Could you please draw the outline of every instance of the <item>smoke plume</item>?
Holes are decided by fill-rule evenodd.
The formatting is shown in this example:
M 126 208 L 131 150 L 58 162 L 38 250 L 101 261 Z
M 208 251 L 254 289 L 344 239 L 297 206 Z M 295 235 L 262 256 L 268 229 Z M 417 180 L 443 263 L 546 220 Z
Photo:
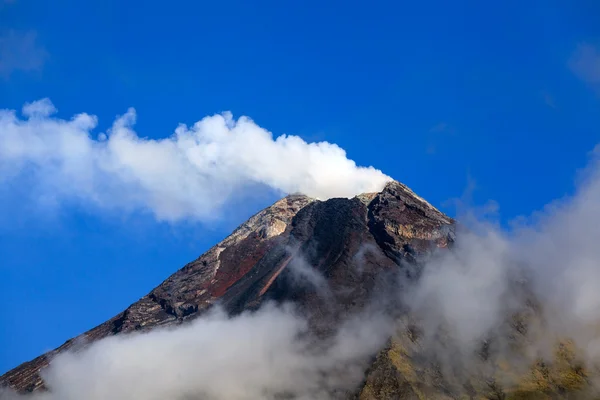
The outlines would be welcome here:
M 390 178 L 372 167 L 360 167 L 347 157 L 343 149 L 327 142 L 308 143 L 297 136 L 282 135 L 277 138 L 245 116 L 235 120 L 230 113 L 205 117 L 191 126 L 179 125 L 171 136 L 163 139 L 151 139 L 139 136 L 133 129 L 136 118 L 135 109 L 130 109 L 116 120 L 107 133 L 92 134 L 98 122 L 95 116 L 83 113 L 68 120 L 53 117 L 57 110 L 48 98 L 24 105 L 21 119 L 14 110 L 0 110 L 0 180 L 27 179 L 30 192 L 36 199 L 57 204 L 69 203 L 106 209 L 151 212 L 158 220 L 175 221 L 184 219 L 203 220 L 213 218 L 232 196 L 242 196 L 244 192 L 262 185 L 281 193 L 299 192 L 315 198 L 350 197 L 363 192 L 379 191 Z

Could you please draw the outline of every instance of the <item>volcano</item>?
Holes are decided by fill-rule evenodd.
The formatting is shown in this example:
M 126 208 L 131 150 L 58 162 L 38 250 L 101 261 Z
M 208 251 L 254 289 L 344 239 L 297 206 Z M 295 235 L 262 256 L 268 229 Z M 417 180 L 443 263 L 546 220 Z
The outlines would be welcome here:
M 399 275 L 406 279 L 417 279 L 425 259 L 434 252 L 451 251 L 457 235 L 455 221 L 442 213 L 401 183 L 392 180 L 380 193 L 365 193 L 352 198 L 337 198 L 321 201 L 297 194 L 289 195 L 253 216 L 225 239 L 176 272 L 145 296 L 111 319 L 73 339 L 66 341 L 62 346 L 21 365 L 0 377 L 0 384 L 22 393 L 47 391 L 41 373 L 59 353 L 77 351 L 99 340 L 115 335 L 128 335 L 164 327 L 186 324 L 218 305 L 232 316 L 248 311 L 260 309 L 267 302 L 295 304 L 308 319 L 312 330 L 318 335 L 326 336 L 344 317 L 363 311 L 374 297 L 390 290 Z M 512 398 L 562 398 L 583 375 L 572 362 L 563 368 L 571 381 L 561 386 L 555 382 L 547 388 L 538 385 L 529 390 L 507 390 L 489 376 L 457 378 L 430 359 L 420 360 L 419 327 L 409 323 L 403 325 L 373 357 L 371 366 L 365 370 L 363 381 L 339 398 L 368 400 L 374 399 L 473 398 L 507 399 Z M 296 264 L 300 262 L 324 280 L 317 283 L 298 279 Z M 406 320 L 401 304 L 391 304 L 392 312 L 398 320 Z M 523 330 L 523 325 L 514 324 L 514 331 Z M 319 284 L 327 287 L 326 295 L 318 288 Z M 482 360 L 486 359 L 484 342 Z M 534 397 L 540 393 L 551 397 Z M 545 366 L 547 375 L 553 373 Z

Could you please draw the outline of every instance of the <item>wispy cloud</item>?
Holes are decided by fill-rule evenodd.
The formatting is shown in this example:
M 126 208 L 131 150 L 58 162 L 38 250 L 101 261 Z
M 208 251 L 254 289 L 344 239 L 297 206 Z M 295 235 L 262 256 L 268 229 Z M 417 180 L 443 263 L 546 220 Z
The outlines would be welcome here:
M 548 92 L 547 91 L 543 91 L 541 94 L 543 101 L 547 106 L 554 109 L 557 108 L 556 102 L 554 96 Z
M 585 82 L 592 85 L 600 85 L 600 52 L 597 47 L 588 43 L 583 43 L 578 45 L 569 62 L 569 66 L 576 75 Z
M 440 122 L 432 127 L 430 130 L 430 132 L 436 133 L 441 132 L 447 132 L 451 130 L 452 128 L 445 122 Z
M 446 122 L 440 122 L 435 125 L 429 129 L 428 134 L 426 152 L 431 155 L 437 153 L 439 147 L 442 141 L 444 136 L 452 135 L 455 133 L 455 129 L 451 125 Z
M 34 71 L 41 70 L 48 56 L 47 51 L 37 41 L 37 33 L 34 31 L 23 31 L 9 30 L 0 36 L 0 75 L 6 79 L 14 72 L 19 70 L 24 71 Z

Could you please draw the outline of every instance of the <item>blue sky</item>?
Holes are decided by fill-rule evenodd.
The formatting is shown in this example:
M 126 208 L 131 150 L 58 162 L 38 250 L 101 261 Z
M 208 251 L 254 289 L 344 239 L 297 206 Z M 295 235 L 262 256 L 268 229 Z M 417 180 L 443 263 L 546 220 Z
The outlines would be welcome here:
M 245 114 L 277 136 L 284 133 L 301 136 L 306 142 L 325 141 L 338 144 L 357 165 L 373 166 L 408 185 L 443 211 L 454 213 L 445 204 L 475 182 L 472 203 L 498 202 L 503 223 L 531 212 L 572 191 L 577 171 L 586 165 L 588 154 L 600 140 L 600 5 L 594 1 L 477 2 L 316 2 L 217 2 L 99 1 L 95 2 L 6 0 L 0 3 L 0 108 L 20 110 L 24 103 L 48 97 L 64 120 L 83 112 L 98 116 L 97 132 L 109 129 L 116 116 L 135 106 L 139 136 L 157 139 L 170 136 L 180 122 L 190 125 L 208 115 L 230 110 L 236 118 Z M 0 180 L 0 294 L 3 305 L 0 312 L 0 373 L 110 318 L 230 232 L 241 221 L 278 198 L 271 190 L 252 198 L 240 197 L 218 220 L 157 221 L 151 213 L 104 212 L 70 204 L 49 210 L 26 200 L 29 180 Z

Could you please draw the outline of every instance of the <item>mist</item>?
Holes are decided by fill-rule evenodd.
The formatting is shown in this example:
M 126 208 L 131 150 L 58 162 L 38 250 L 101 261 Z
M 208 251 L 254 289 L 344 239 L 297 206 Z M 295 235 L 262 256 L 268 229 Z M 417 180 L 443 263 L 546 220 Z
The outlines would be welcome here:
M 542 210 L 532 213 L 529 217 L 516 219 L 506 230 L 492 218 L 486 218 L 472 208 L 457 218 L 464 224 L 458 230 L 452 249 L 435 252 L 425 263 L 419 280 L 408 283 L 400 297 L 422 329 L 421 343 L 438 362 L 445 363 L 446 370 L 473 367 L 469 373 L 480 366 L 483 343 L 491 344 L 491 364 L 506 360 L 522 372 L 537 361 L 552 362 L 558 342 L 572 341 L 577 360 L 591 370 L 600 365 L 600 248 L 600 160 L 596 148 L 591 154 L 588 166 L 575 177 L 575 190 L 572 195 L 551 202 Z M 518 332 L 513 324 L 524 321 L 524 326 Z M 598 377 L 589 376 L 590 383 L 598 384 Z M 517 382 L 505 382 L 509 387 Z
M 255 190 L 267 188 L 281 195 L 298 192 L 319 199 L 335 197 L 352 197 L 358 193 L 380 191 L 390 178 L 377 169 L 357 166 L 339 146 L 327 142 L 309 143 L 297 136 L 284 135 L 274 138 L 270 132 L 243 116 L 235 120 L 230 112 L 205 117 L 191 126 L 180 124 L 173 133 L 167 132 L 158 139 L 152 139 L 133 131 L 137 113 L 132 108 L 116 119 L 108 132 L 95 132 L 97 117 L 83 112 L 67 120 L 54 117 L 57 109 L 48 98 L 23 105 L 20 117 L 15 110 L 0 110 L 0 183 L 15 182 L 28 187 L 27 196 L 39 206 L 54 207 L 76 205 L 95 210 L 138 211 L 152 214 L 157 220 L 173 222 L 184 220 L 203 221 L 218 218 L 222 209 L 233 197 L 242 198 Z
M 376 316 L 363 315 L 359 318 L 350 318 L 341 325 L 334 336 L 326 341 L 314 338 L 310 333 L 305 319 L 289 305 L 279 306 L 268 304 L 255 313 L 247 312 L 231 318 L 218 308 L 187 325 L 168 329 L 158 329 L 145 333 L 111 337 L 100 341 L 78 352 L 69 352 L 57 356 L 42 374 L 49 392 L 26 395 L 19 395 L 9 392 L 0 393 L 0 397 L 8 399 L 53 400 L 126 400 L 202 399 L 227 400 L 283 399 L 288 398 L 312 400 L 343 398 L 344 393 L 360 383 L 370 358 L 382 346 L 391 332 L 390 324 Z

